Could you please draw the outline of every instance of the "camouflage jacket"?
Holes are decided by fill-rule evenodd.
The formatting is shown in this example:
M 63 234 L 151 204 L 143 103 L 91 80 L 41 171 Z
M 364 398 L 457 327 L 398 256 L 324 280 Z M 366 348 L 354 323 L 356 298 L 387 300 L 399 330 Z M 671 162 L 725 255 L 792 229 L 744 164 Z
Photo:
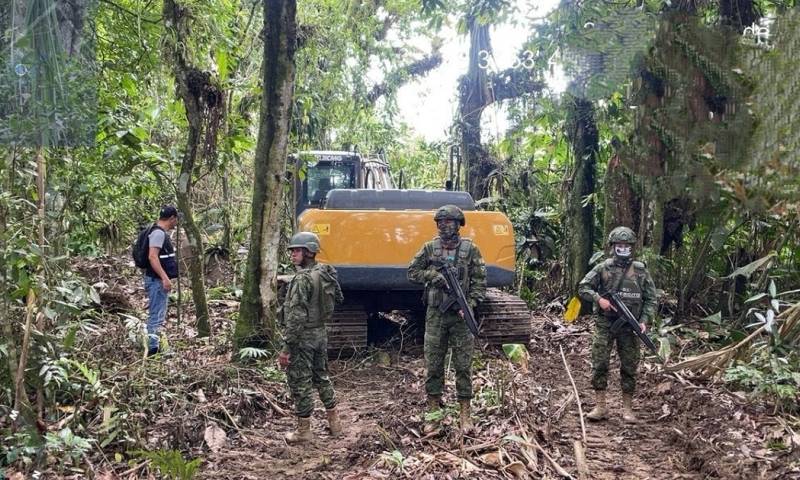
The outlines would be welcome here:
M 622 265 L 612 258 L 601 262 L 588 272 L 578 285 L 579 296 L 586 301 L 592 302 L 596 305 L 600 297 L 617 291 L 625 304 L 641 322 L 648 323 L 653 319 L 656 308 L 656 290 L 652 279 L 644 263 L 639 261 L 633 261 L 627 265 Z M 617 313 L 612 310 L 601 313 L 608 318 L 617 318 Z
M 447 251 L 442 248 L 440 240 L 437 236 L 434 240 L 426 242 L 410 263 L 407 274 L 408 280 L 412 282 L 425 285 L 424 300 L 429 307 L 437 307 L 445 298 L 444 290 L 433 286 L 429 283 L 438 273 L 433 266 L 435 262 L 446 261 L 455 264 L 458 270 L 463 289 L 469 303 L 473 308 L 484 299 L 486 288 L 486 266 L 478 248 L 470 239 L 461 239 L 455 251 L 450 251 L 451 255 L 447 255 Z
M 313 262 L 305 268 L 299 269 L 287 285 L 285 299 L 279 310 L 278 316 L 283 335 L 284 349 L 297 345 L 303 339 L 304 334 L 311 333 L 315 335 L 325 334 L 324 328 L 326 319 L 320 310 L 318 301 L 320 282 L 315 282 L 315 275 L 322 277 L 321 283 L 333 285 L 335 302 L 340 304 L 343 300 L 343 295 L 337 279 L 336 271 L 331 265 Z

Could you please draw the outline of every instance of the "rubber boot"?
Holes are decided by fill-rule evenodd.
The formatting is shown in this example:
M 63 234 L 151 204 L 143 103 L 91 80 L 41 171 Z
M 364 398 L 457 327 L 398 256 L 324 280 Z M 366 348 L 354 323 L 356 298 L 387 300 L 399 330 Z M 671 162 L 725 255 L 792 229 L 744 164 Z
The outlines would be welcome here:
M 468 432 L 472 430 L 474 426 L 471 417 L 471 407 L 469 399 L 463 399 L 459 400 L 460 408 L 460 421 L 461 427 L 463 431 Z
M 632 404 L 633 397 L 631 393 L 623 393 L 623 412 L 622 417 L 624 422 L 634 424 L 638 422 L 637 418 L 633 411 Z
M 595 421 L 605 420 L 608 416 L 608 412 L 606 404 L 606 390 L 596 390 L 595 395 L 596 405 L 593 410 L 589 412 L 585 417 L 590 420 Z
M 303 418 L 297 417 L 297 427 L 295 431 L 286 434 L 285 437 L 286 442 L 290 444 L 295 444 L 308 442 L 312 440 L 311 429 L 311 422 L 310 418 Z
M 428 395 L 426 405 L 427 404 L 426 413 L 431 413 L 441 409 L 441 396 L 432 395 Z M 437 430 L 438 428 L 438 422 L 434 421 L 429 421 L 425 420 L 423 427 L 423 433 L 427 435 Z
M 336 407 L 326 410 L 329 427 L 332 437 L 338 437 L 342 434 L 342 429 L 340 419 Z

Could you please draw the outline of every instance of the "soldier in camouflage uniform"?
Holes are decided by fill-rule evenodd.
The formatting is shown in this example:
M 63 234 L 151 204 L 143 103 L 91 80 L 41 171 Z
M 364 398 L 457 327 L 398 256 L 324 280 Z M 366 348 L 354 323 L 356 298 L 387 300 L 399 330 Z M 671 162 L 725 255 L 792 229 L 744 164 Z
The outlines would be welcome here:
M 424 351 L 427 372 L 425 386 L 429 411 L 440 408 L 444 379 L 444 366 L 448 348 L 452 348 L 452 360 L 456 373 L 456 390 L 461 410 L 460 421 L 464 430 L 472 428 L 470 413 L 470 400 L 472 396 L 471 364 L 473 347 L 473 337 L 456 303 L 448 312 L 440 313 L 438 307 L 447 298 L 445 277 L 434 268 L 437 263 L 448 262 L 457 266 L 463 290 L 472 309 L 484 298 L 486 286 L 486 268 L 478 247 L 470 239 L 460 239 L 458 228 L 465 225 L 464 213 L 456 206 L 448 204 L 438 209 L 434 216 L 439 236 L 426 243 L 413 259 L 408 269 L 408 279 L 414 283 L 425 284 L 424 298 L 427 308 L 425 324 Z
M 330 314 L 324 306 L 323 295 L 332 295 L 337 303 L 343 302 L 342 292 L 338 283 L 336 271 L 332 266 L 315 262 L 315 257 L 320 248 L 319 238 L 311 232 L 300 232 L 293 236 L 288 247 L 292 262 L 298 270 L 287 287 L 285 300 L 280 311 L 280 319 L 283 329 L 284 347 L 278 358 L 280 365 L 287 370 L 287 382 L 293 398 L 297 420 L 297 429 L 285 436 L 288 444 L 311 441 L 310 419 L 314 406 L 313 394 L 315 389 L 326 409 L 331 434 L 336 437 L 342 432 L 337 410 L 335 393 L 327 371 L 327 336 L 325 324 Z
M 623 394 L 623 420 L 631 424 L 637 421 L 632 409 L 632 398 L 635 390 L 637 369 L 640 357 L 640 340 L 630 328 L 624 327 L 614 335 L 610 330 L 611 325 L 619 316 L 605 296 L 618 292 L 624 303 L 638 319 L 643 331 L 654 316 L 656 307 L 656 294 L 654 284 L 644 263 L 633 260 L 632 252 L 636 239 L 634 232 L 628 227 L 618 227 L 609 232 L 608 243 L 612 250 L 613 256 L 593 268 L 579 284 L 578 293 L 583 300 L 593 302 L 600 310 L 596 316 L 592 347 L 592 385 L 596 394 L 596 407 L 586 416 L 591 420 L 602 420 L 607 418 L 606 393 L 610 353 L 615 341 L 620 362 L 621 385 Z

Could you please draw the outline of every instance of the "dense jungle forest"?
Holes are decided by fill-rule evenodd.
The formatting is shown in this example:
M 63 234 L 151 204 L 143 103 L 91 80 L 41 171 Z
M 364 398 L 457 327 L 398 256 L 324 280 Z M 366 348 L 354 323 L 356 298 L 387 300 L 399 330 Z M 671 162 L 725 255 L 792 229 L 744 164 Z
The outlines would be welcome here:
M 794 0 L 136 0 L 0 0 L 0 479 L 108 479 L 619 478 L 800 478 L 800 74 L 800 12 Z M 409 199 L 466 199 L 463 230 L 484 252 L 495 306 L 475 307 L 482 324 L 472 359 L 472 430 L 460 428 L 449 358 L 443 409 L 425 411 L 424 311 L 419 299 L 380 286 L 389 274 L 364 278 L 357 296 L 344 284 L 348 268 L 374 264 L 404 272 L 414 253 L 435 234 L 434 205 L 396 207 Z M 320 259 L 339 268 L 346 300 L 329 327 L 329 369 L 345 431 L 330 437 L 319 401 L 311 421 L 312 442 L 296 445 L 283 441 L 296 422 L 286 373 L 276 362 L 283 333 L 278 316 L 294 269 L 287 248 L 294 232 L 311 229 L 320 236 Z M 645 265 L 656 286 L 657 312 L 645 331 L 656 351 L 642 348 L 634 403 L 638 424 L 622 422 L 618 354 L 611 355 L 607 422 L 583 421 L 593 404 L 592 373 L 593 304 L 578 296 L 578 282 L 610 256 L 608 234 L 619 225 L 634 230 L 634 257 Z M 148 294 L 131 252 L 141 228 L 156 221 L 164 204 L 179 211 L 171 237 L 181 275 L 173 281 L 156 355 L 148 355 Z M 492 257 L 495 239 L 504 237 L 505 256 Z M 359 207 L 369 197 L 386 204 Z

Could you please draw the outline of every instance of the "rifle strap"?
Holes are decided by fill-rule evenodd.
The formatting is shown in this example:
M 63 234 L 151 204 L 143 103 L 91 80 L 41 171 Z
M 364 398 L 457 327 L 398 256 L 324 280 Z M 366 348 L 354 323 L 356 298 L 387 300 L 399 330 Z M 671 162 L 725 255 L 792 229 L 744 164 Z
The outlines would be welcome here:
M 607 295 L 609 296 L 609 301 L 612 294 L 618 293 L 625 278 L 627 276 L 632 273 L 633 267 L 633 263 L 632 261 L 628 268 L 622 273 L 617 281 L 615 286 L 613 290 L 607 291 Z M 615 318 L 615 320 L 612 324 L 611 332 L 613 333 L 621 327 L 620 320 L 622 320 L 624 324 L 624 319 L 616 312 L 618 317 L 609 317 L 603 314 L 602 316 L 610 321 Z
M 632 260 L 630 264 L 628 267 L 622 274 L 619 278 L 614 289 L 613 288 L 612 294 L 615 293 L 619 293 L 622 284 L 625 278 L 630 275 L 633 271 L 633 262 Z

